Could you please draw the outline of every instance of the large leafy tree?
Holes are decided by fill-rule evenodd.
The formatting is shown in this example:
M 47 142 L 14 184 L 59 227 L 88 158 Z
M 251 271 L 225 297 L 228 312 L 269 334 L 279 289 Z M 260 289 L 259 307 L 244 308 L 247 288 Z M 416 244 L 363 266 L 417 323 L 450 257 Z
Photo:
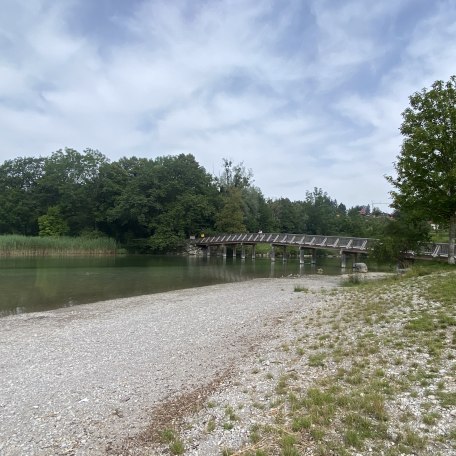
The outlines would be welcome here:
M 397 188 L 391 193 L 394 201 L 392 206 L 403 211 L 417 213 L 423 218 L 439 223 L 449 225 L 449 248 L 448 263 L 455 264 L 456 209 L 456 76 L 452 76 L 448 82 L 436 81 L 429 90 L 425 88 L 410 97 L 410 105 L 403 113 L 403 121 L 400 130 L 404 137 L 401 152 L 395 165 L 397 177 L 388 176 L 387 180 Z
M 160 157 L 156 159 L 157 173 L 156 195 L 160 206 L 160 210 L 155 218 L 150 220 L 149 225 L 153 233 L 150 239 L 150 244 L 154 251 L 168 251 L 177 249 L 183 244 L 185 239 L 213 225 L 215 200 L 218 195 L 211 175 L 207 173 L 203 167 L 199 165 L 192 154 L 181 154 L 177 156 Z
M 45 159 L 43 158 L 20 157 L 13 160 L 5 161 L 0 167 L 0 234 L 13 233 L 28 235 L 36 235 L 38 231 L 37 218 L 40 214 L 41 209 L 37 196 L 37 186 L 44 173 Z
M 306 233 L 306 223 L 307 217 L 306 212 L 306 208 L 303 202 L 297 201 L 293 202 L 286 198 L 280 198 L 280 199 L 268 201 L 272 213 L 273 227 L 273 231 L 277 231 L 287 233 Z
M 156 157 L 156 159 L 136 158 L 123 158 L 116 162 L 102 168 L 100 174 L 100 201 L 98 215 L 100 226 L 119 241 L 140 251 L 170 251 L 178 249 L 189 236 L 212 227 L 214 223 L 214 209 L 218 193 L 212 177 L 198 164 L 193 155 L 181 154 L 177 156 Z
M 103 227 L 120 242 L 128 243 L 130 239 L 147 239 L 152 233 L 150 224 L 162 211 L 161 192 L 158 174 L 158 166 L 154 160 L 134 157 L 124 158 L 101 169 L 100 181 L 101 197 L 98 217 Z
M 247 231 L 244 222 L 244 216 L 242 208 L 242 194 L 240 189 L 236 187 L 231 187 L 223 196 L 223 205 L 216 218 L 215 227 L 217 231 L 227 233 L 242 233 Z
M 97 150 L 87 149 L 81 153 L 68 147 L 63 150 L 58 150 L 44 160 L 43 174 L 36 184 L 36 198 L 42 215 L 47 214 L 49 208 L 57 207 L 59 214 L 69 227 L 69 234 L 78 235 L 85 231 L 91 231 L 97 228 L 95 224 L 96 202 L 99 184 L 99 169 L 108 162 L 107 158 Z
M 326 192 L 319 188 L 314 188 L 313 192 L 306 192 L 306 200 L 308 221 L 307 222 L 307 234 L 328 235 L 336 234 L 336 226 L 338 211 L 337 201 L 330 198 Z
M 265 232 L 269 231 L 272 223 L 272 213 L 260 189 L 254 186 L 249 186 L 241 190 L 242 195 L 244 219 L 244 224 L 248 232 L 256 232 L 261 231 Z
M 255 220 L 257 214 L 253 215 L 256 210 L 255 206 L 258 201 L 259 194 L 254 195 L 255 191 L 251 186 L 253 179 L 253 175 L 251 170 L 246 170 L 242 162 L 236 165 L 231 160 L 223 159 L 223 168 L 221 176 L 215 178 L 215 182 L 219 190 L 219 197 L 220 207 L 217 214 L 215 222 L 215 229 L 220 232 L 233 233 L 245 232 L 249 229 L 256 230 L 258 225 Z

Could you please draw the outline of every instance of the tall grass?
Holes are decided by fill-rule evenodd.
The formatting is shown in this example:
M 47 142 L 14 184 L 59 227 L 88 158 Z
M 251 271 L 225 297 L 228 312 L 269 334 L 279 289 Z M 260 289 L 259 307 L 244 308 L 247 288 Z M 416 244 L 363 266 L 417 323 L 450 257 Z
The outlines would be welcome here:
M 98 238 L 94 239 L 79 237 L 31 237 L 19 235 L 0 235 L 0 256 L 20 256 L 75 255 L 88 254 L 92 255 L 113 254 L 116 252 L 116 244 L 114 240 L 109 238 Z

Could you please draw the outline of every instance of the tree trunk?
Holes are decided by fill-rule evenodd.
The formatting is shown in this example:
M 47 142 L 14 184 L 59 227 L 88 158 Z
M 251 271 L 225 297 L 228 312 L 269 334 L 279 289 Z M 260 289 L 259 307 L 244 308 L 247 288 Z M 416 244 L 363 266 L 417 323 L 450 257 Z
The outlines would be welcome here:
M 449 232 L 449 242 L 448 259 L 448 263 L 451 264 L 455 264 L 455 248 L 456 226 L 456 213 L 450 217 Z

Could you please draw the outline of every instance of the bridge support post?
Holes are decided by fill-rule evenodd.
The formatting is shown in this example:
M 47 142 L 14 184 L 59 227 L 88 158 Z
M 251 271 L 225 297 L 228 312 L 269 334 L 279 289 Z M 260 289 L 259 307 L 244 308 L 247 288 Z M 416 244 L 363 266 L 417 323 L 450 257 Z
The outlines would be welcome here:
M 211 254 L 211 250 L 210 252 L 211 247 L 208 245 L 205 251 L 207 257 L 209 258 Z
M 316 264 L 317 260 L 316 249 L 312 249 L 312 255 L 311 262 L 312 264 Z
M 245 245 L 243 244 L 241 244 L 241 259 L 244 260 L 245 260 Z
M 301 247 L 299 249 L 299 256 L 301 266 L 303 263 L 304 265 L 304 249 L 305 248 Z
M 270 268 L 270 273 L 269 277 L 272 278 L 274 278 L 275 266 L 275 262 L 273 261 L 271 261 Z
M 346 266 L 347 254 L 345 252 L 341 251 L 340 253 L 341 257 L 341 268 L 346 268 Z
M 225 258 L 226 258 L 227 254 L 227 246 L 224 244 L 222 244 L 222 257 Z
M 275 246 L 271 244 L 271 248 L 270 255 L 271 262 L 275 262 Z
M 253 261 L 256 257 L 256 246 L 254 243 L 252 246 L 252 259 Z
M 283 246 L 283 263 L 287 262 L 287 247 L 285 246 Z
M 236 257 L 237 244 L 235 244 L 234 243 L 233 248 L 232 254 L 233 258 L 237 258 Z

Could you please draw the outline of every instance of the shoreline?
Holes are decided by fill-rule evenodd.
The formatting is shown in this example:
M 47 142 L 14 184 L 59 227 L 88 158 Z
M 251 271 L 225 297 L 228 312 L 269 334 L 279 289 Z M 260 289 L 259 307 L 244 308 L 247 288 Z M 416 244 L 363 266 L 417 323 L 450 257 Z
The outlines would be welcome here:
M 295 312 L 298 298 L 293 285 L 303 285 L 315 290 L 335 287 L 342 279 L 338 276 L 308 276 L 296 278 L 264 279 L 208 286 L 81 305 L 49 311 L 8 316 L 0 319 L 0 380 L 4 386 L 0 393 L 0 433 L 4 437 L 0 445 L 0 452 L 5 455 L 104 454 L 125 439 L 133 439 L 143 431 L 151 420 L 150 411 L 158 404 L 180 393 L 204 386 L 224 372 L 234 369 L 256 344 L 273 337 L 276 320 L 289 312 Z M 307 305 L 320 306 L 321 298 L 317 293 L 309 296 Z

